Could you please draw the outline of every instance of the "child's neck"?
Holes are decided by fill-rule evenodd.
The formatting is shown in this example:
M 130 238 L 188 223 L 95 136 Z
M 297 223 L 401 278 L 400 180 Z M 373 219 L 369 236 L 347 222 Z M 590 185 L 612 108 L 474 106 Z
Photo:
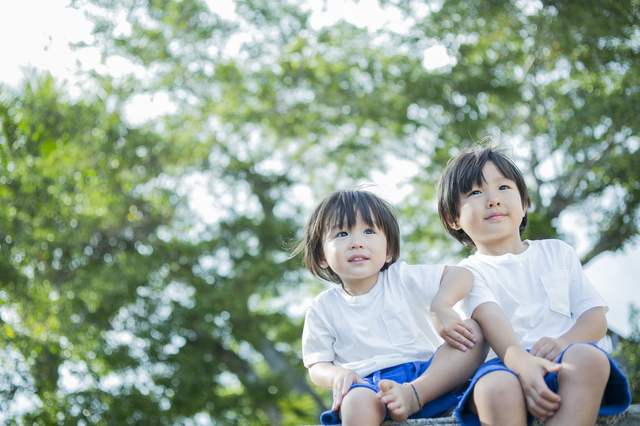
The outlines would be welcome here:
M 527 250 L 528 244 L 518 239 L 517 241 L 504 242 L 500 243 L 476 243 L 477 251 L 478 253 L 489 256 L 499 256 L 507 254 L 518 254 L 522 253 Z
M 345 291 L 351 296 L 360 296 L 366 294 L 373 289 L 376 284 L 378 279 L 379 273 L 378 274 L 359 280 L 354 280 L 344 281 L 342 286 Z

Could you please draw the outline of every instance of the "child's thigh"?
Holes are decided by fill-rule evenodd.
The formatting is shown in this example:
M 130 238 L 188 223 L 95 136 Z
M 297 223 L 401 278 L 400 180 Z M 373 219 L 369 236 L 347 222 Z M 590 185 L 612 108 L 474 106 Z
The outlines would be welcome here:
M 354 387 L 345 395 L 340 412 L 341 413 L 341 417 L 344 421 L 345 416 L 358 416 L 374 414 L 379 415 L 381 423 L 385 418 L 387 411 L 385 404 L 378 399 L 376 392 L 370 388 L 364 387 Z
M 478 409 L 483 410 L 491 410 L 500 408 L 516 406 L 525 403 L 525 399 L 520 382 L 516 375 L 506 370 L 497 370 L 488 373 L 479 378 L 475 384 L 472 394 L 472 397 L 468 407 L 474 414 L 478 414 Z

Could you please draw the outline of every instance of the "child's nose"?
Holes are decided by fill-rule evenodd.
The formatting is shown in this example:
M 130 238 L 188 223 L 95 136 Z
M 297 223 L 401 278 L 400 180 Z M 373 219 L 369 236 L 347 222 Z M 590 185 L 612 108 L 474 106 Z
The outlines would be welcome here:
M 493 196 L 490 196 L 487 203 L 489 208 L 495 207 L 497 206 L 501 206 L 501 202 L 500 201 L 497 197 Z
M 351 248 L 359 248 L 364 247 L 360 238 L 354 236 L 351 241 Z

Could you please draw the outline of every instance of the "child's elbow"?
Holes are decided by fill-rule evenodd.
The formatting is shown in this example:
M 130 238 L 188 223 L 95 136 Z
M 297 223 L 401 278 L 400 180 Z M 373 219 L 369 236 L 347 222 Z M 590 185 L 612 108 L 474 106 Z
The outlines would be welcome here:
M 607 333 L 608 329 L 608 325 L 603 307 L 599 309 L 600 312 L 599 317 L 600 315 L 599 327 L 599 331 L 601 335 L 601 338 L 605 338 L 604 337 Z
M 587 311 L 591 319 L 590 324 L 592 328 L 594 333 L 598 338 L 598 340 L 604 338 L 608 330 L 608 326 L 605 314 L 604 308 L 600 307 L 597 307 Z
M 327 367 L 329 363 L 319 362 L 314 364 L 313 364 L 308 367 L 308 373 L 311 380 L 314 384 L 320 387 L 327 389 L 331 389 L 332 384 L 327 378 Z

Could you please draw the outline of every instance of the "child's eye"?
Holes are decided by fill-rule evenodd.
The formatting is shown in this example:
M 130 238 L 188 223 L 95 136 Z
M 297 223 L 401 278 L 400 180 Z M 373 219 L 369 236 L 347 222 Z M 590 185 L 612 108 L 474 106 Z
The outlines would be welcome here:
M 339 231 L 341 232 L 338 232 L 336 236 L 339 237 L 344 237 L 348 235 L 348 233 L 344 231 Z
M 472 190 L 469 194 L 469 196 L 473 195 L 477 195 L 481 193 L 481 191 L 479 190 Z
M 510 186 L 508 185 L 502 185 L 498 188 L 501 190 L 510 189 Z
M 363 232 L 366 234 L 373 234 L 375 233 L 373 229 L 368 229 Z

